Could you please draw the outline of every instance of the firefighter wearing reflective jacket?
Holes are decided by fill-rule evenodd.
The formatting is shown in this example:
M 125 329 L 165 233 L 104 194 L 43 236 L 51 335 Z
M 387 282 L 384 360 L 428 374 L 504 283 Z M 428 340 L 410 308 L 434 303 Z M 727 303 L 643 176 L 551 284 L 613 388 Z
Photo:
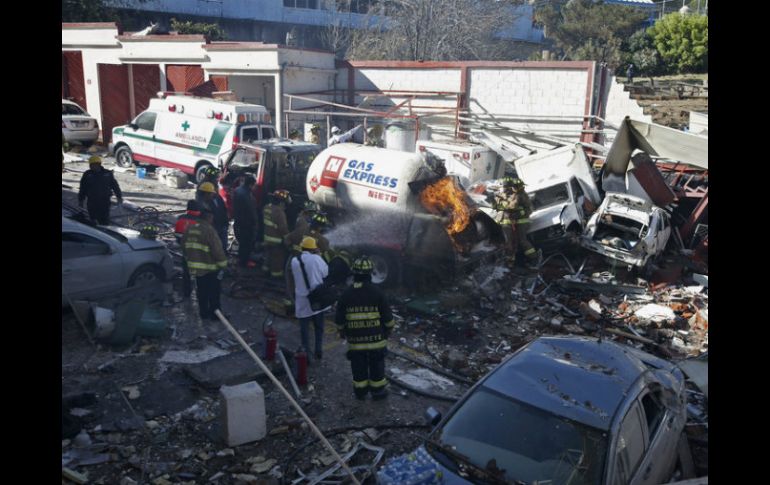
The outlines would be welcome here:
M 381 399 L 387 396 L 384 361 L 387 348 L 387 339 L 394 326 L 392 314 L 384 294 L 371 283 L 372 261 L 364 255 L 353 262 L 352 268 L 354 279 L 353 285 L 345 291 L 338 301 L 335 322 L 341 337 L 348 341 L 347 357 L 351 363 L 354 393 L 357 399 L 363 400 L 370 391 L 373 399 Z
M 270 195 L 270 204 L 266 205 L 263 210 L 263 216 L 264 230 L 263 243 L 265 251 L 265 259 L 263 265 L 263 270 L 269 273 L 271 277 L 280 278 L 284 277 L 284 266 L 287 256 L 287 250 L 286 237 L 289 233 L 285 210 L 287 205 L 291 203 L 291 198 L 288 190 L 277 190 Z
M 200 217 L 197 224 L 188 226 L 182 240 L 183 255 L 186 260 L 191 275 L 196 278 L 197 293 L 200 318 L 205 319 L 216 319 L 215 311 L 220 309 L 221 280 L 224 275 L 224 270 L 227 266 L 227 260 L 220 239 L 213 226 L 213 214 L 208 208 L 202 207 L 200 213 Z
M 524 189 L 524 183 L 520 179 L 506 176 L 503 180 L 503 193 L 496 197 L 495 209 L 502 212 L 501 224 L 508 244 L 509 255 L 513 260 L 518 249 L 522 249 L 526 258 L 531 262 L 537 261 L 539 253 L 528 240 L 526 224 L 530 222 L 529 217 L 532 212 L 532 204 Z

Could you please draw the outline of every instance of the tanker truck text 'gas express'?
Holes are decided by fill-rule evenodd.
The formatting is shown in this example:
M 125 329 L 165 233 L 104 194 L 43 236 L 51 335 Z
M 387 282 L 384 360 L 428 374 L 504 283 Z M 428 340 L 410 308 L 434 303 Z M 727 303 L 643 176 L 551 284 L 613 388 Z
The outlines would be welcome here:
M 330 156 L 327 162 L 322 175 L 321 185 L 332 187 L 336 186 L 336 182 L 343 167 L 346 167 L 341 176 L 345 179 L 359 181 L 385 188 L 396 188 L 398 183 L 398 178 L 389 177 L 373 172 L 374 167 L 374 163 L 356 160 L 349 160 L 346 165 L 344 159 L 338 157 Z

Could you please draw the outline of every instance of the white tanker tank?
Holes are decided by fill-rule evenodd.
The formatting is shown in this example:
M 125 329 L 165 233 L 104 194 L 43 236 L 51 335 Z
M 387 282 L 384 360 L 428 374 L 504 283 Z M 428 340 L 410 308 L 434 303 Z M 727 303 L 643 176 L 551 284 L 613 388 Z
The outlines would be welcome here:
M 308 170 L 306 182 L 308 198 L 326 209 L 339 209 L 347 211 L 359 211 L 363 210 L 411 212 L 423 210 L 417 196 L 409 187 L 409 182 L 425 179 L 435 178 L 437 174 L 428 164 L 419 153 L 411 153 L 351 143 L 343 143 L 329 147 L 316 156 Z
M 365 253 L 372 257 L 375 267 L 373 278 L 374 282 L 398 283 L 405 268 L 429 269 L 443 274 L 454 272 L 459 260 L 465 262 L 470 259 L 471 247 L 481 247 L 480 241 L 493 240 L 498 243 L 503 236 L 499 228 L 485 213 L 475 210 L 475 205 L 456 184 L 456 193 L 464 202 L 468 221 L 466 229 L 450 236 L 448 229 L 457 214 L 451 209 L 428 210 L 420 199 L 420 193 L 440 180 L 446 179 L 446 169 L 441 161 L 426 159 L 420 154 L 349 143 L 332 145 L 317 155 L 308 169 L 306 183 L 308 197 L 333 216 L 336 227 L 326 234 L 333 247 L 349 249 L 357 253 Z

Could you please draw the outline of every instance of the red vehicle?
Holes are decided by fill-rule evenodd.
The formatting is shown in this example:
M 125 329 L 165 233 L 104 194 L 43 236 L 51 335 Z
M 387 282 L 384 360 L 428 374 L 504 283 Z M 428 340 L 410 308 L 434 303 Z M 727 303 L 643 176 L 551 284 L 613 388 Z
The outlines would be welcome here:
M 307 199 L 306 178 L 308 168 L 318 153 L 322 150 L 321 146 L 310 143 L 285 139 L 273 139 L 255 144 L 239 144 L 235 149 L 225 153 L 218 159 L 222 173 L 219 183 L 219 192 L 225 202 L 229 217 L 233 218 L 233 192 L 240 184 L 244 174 L 252 174 L 256 179 L 253 192 L 261 218 L 261 209 L 266 203 L 268 194 L 278 189 L 288 190 L 292 197 L 292 204 L 287 209 L 287 219 L 292 222 Z

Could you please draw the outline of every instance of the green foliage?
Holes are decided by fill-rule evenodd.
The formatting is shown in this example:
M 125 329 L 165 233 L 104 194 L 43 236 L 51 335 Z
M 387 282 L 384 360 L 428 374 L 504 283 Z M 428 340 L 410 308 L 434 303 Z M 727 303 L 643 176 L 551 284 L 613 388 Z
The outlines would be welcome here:
M 102 0 L 62 0 L 62 22 L 102 22 L 116 20 L 112 9 L 105 7 Z
M 615 69 L 622 63 L 622 40 L 627 38 L 643 24 L 647 17 L 645 12 L 624 6 L 609 5 L 591 0 L 570 0 L 569 2 L 559 1 L 550 2 L 535 12 L 535 19 L 545 27 L 546 35 L 558 50 L 562 51 L 570 58 L 576 60 L 594 60 L 606 62 L 610 68 Z
M 670 70 L 678 73 L 689 72 L 703 72 L 708 70 L 708 17 L 703 15 L 687 15 L 683 16 L 677 13 L 673 13 L 665 16 L 649 29 L 648 33 L 652 40 L 663 61 Z
M 201 34 L 212 41 L 219 41 L 225 39 L 225 34 L 223 29 L 218 24 L 212 23 L 204 23 L 188 21 L 180 21 L 175 18 L 171 18 L 171 29 L 178 32 L 180 34 Z
M 665 67 L 659 54 L 654 45 L 652 38 L 645 29 L 641 29 L 629 37 L 627 44 L 628 48 L 623 57 L 623 68 L 626 69 L 629 63 L 633 63 L 636 71 L 640 75 L 654 76 L 665 73 Z

